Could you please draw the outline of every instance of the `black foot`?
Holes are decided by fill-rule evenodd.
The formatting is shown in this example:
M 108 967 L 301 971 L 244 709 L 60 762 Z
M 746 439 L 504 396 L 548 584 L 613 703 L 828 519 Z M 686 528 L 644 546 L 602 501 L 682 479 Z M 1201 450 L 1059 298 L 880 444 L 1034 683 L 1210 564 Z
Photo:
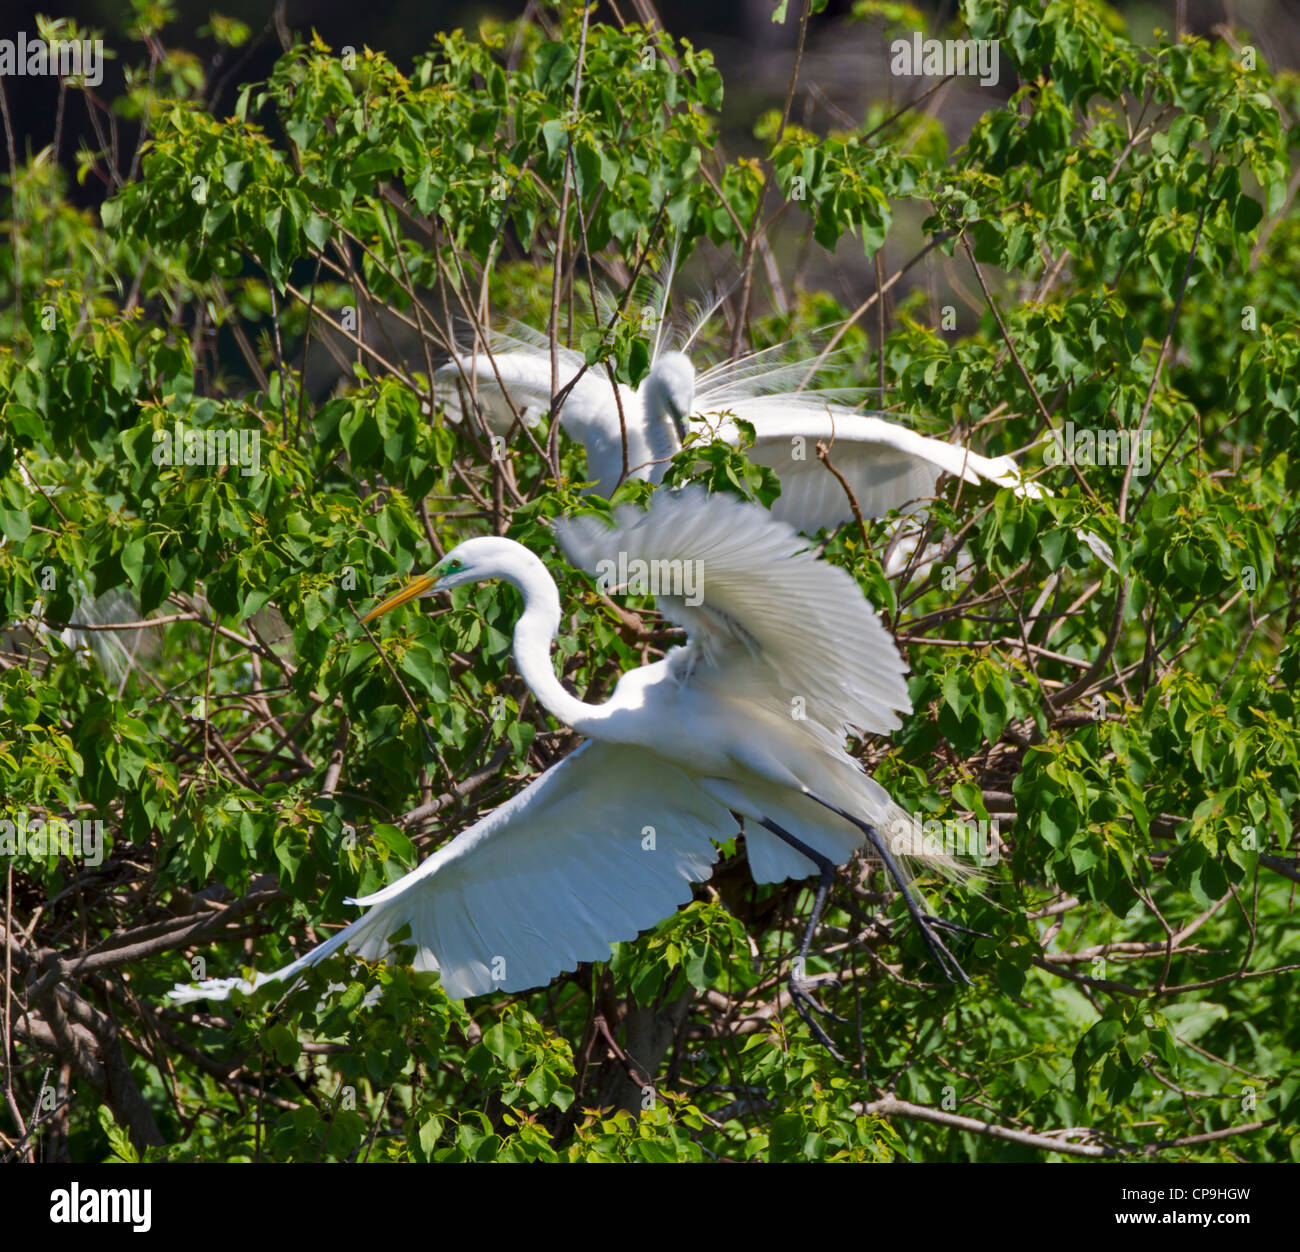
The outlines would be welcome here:
M 954 922 L 931 915 L 932 924 L 947 930 L 972 937 L 992 939 L 992 934 L 963 926 Z
M 972 981 L 938 934 L 936 927 L 944 925 L 942 919 L 936 918 L 918 904 L 909 889 L 900 882 L 900 887 L 909 911 L 920 932 L 925 943 L 936 963 L 950 982 L 962 981 L 968 984 Z
M 788 990 L 797 1013 L 807 1026 L 814 1037 L 830 1054 L 837 1061 L 844 1064 L 844 1059 L 820 1024 L 809 1012 L 809 1008 L 837 1022 L 843 1022 L 847 1020 L 831 1012 L 817 1002 L 806 990 L 800 981 L 792 972 L 787 984 Z
M 871 825 L 810 792 L 805 792 L 809 797 L 846 820 L 862 831 L 883 862 L 903 897 L 908 910 L 935 962 L 949 981 L 971 984 L 971 980 L 935 929 L 941 926 L 952 930 L 963 931 L 962 927 L 935 917 L 919 903 L 894 861 L 877 829 Z
M 792 997 L 798 996 L 802 1001 L 825 1018 L 840 1024 L 848 1024 L 848 1019 L 827 1008 L 814 998 L 810 989 L 816 986 L 838 987 L 840 984 L 838 979 L 830 975 L 807 977 L 794 968 L 789 975 L 788 988 Z

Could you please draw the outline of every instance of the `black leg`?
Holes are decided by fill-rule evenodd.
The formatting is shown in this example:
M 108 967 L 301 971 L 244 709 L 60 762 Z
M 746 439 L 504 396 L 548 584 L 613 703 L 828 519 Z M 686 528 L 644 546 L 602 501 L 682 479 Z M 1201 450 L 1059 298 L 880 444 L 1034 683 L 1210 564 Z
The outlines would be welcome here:
M 808 982 L 805 975 L 806 963 L 814 933 L 827 899 L 836 868 L 833 863 L 770 819 L 758 819 L 762 826 L 813 863 L 820 875 L 812 909 L 804 932 L 798 953 L 792 966 L 787 985 L 792 1002 L 798 1013 L 818 1041 L 838 1062 L 844 1060 L 820 1025 L 809 1013 L 809 1008 L 837 1022 L 848 1020 L 823 1007 L 807 990 Z
M 972 982 L 937 932 L 936 927 L 942 926 L 951 929 L 960 930 L 964 929 L 936 918 L 920 905 L 894 861 L 877 829 L 809 791 L 808 797 L 840 816 L 861 830 L 876 851 L 901 892 L 909 912 L 931 954 L 948 980 Z
M 972 937 L 992 939 L 993 935 L 987 932 L 976 930 L 936 916 L 930 915 L 931 924 L 953 932 Z

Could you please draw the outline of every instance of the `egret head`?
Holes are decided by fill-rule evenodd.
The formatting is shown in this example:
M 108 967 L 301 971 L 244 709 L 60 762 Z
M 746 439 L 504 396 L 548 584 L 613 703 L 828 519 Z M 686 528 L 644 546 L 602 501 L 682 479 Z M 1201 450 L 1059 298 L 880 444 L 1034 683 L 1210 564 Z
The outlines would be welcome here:
M 401 590 L 379 604 L 360 620 L 368 622 L 411 600 L 425 598 L 463 584 L 498 577 L 510 577 L 519 561 L 520 546 L 511 540 L 495 537 L 477 537 L 465 541 L 455 547 L 428 573 L 416 577 Z
M 693 406 L 695 379 L 695 371 L 688 357 L 682 352 L 673 350 L 663 353 L 654 364 L 644 385 L 647 413 L 652 419 L 665 416 L 670 417 L 676 428 L 680 440 L 685 440 L 685 420 Z

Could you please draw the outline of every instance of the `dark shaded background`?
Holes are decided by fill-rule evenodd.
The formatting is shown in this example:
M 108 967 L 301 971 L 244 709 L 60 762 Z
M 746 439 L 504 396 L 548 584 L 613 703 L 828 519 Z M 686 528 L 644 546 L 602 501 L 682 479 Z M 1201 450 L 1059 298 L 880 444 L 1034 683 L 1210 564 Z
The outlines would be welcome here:
M 785 92 L 798 25 L 799 0 L 790 0 L 791 14 L 782 27 L 770 21 L 777 0 L 613 0 L 628 21 L 656 11 L 669 31 L 713 50 L 725 80 L 724 139 L 742 146 L 759 111 L 780 105 Z M 436 32 L 460 27 L 473 31 L 483 17 L 512 18 L 523 11 L 525 0 L 496 0 L 462 3 L 452 0 L 286 0 L 283 21 L 288 30 L 305 33 L 315 28 L 329 45 L 380 48 L 402 68 L 409 69 L 415 55 L 429 47 Z M 827 11 L 812 18 L 796 108 L 823 112 L 823 126 L 860 118 L 868 99 L 886 97 L 898 86 L 886 69 L 888 36 L 879 24 L 846 21 L 852 0 L 830 0 Z M 175 0 L 176 21 L 163 33 L 168 46 L 188 49 L 226 78 L 213 111 L 231 108 L 238 84 L 266 76 L 281 49 L 269 0 Z M 1273 65 L 1300 66 L 1300 0 L 1165 0 L 1161 3 L 1131 3 L 1118 5 L 1139 39 L 1157 26 L 1210 34 L 1220 22 L 1250 29 L 1264 57 Z M 142 60 L 143 50 L 120 34 L 132 11 L 126 0 L 55 0 L 40 5 L 0 0 L 0 38 L 14 38 L 20 29 L 35 35 L 35 13 L 69 17 L 105 33 L 107 49 L 119 48 L 130 62 Z M 58 91 L 55 79 L 4 79 L 19 155 L 50 143 Z M 213 10 L 245 22 L 254 33 L 249 45 L 232 53 L 197 33 Z M 59 158 L 68 166 L 79 139 L 95 144 L 83 107 L 75 100 L 66 120 Z M 962 92 L 951 92 L 939 114 L 959 129 L 990 104 L 986 89 L 962 106 Z M 932 33 L 952 19 L 956 0 L 922 1 L 915 6 L 927 14 Z M 99 95 L 112 100 L 121 89 L 121 61 L 108 61 Z M 614 21 L 615 8 L 606 0 L 597 9 L 596 20 Z M 995 91 L 1003 95 L 1015 85 L 1004 81 Z
M 285 0 L 279 30 L 272 0 L 175 0 L 176 20 L 163 31 L 167 47 L 188 50 L 209 68 L 208 82 L 222 84 L 209 105 L 219 116 L 231 110 L 240 84 L 265 78 L 281 51 L 282 36 L 316 30 L 329 45 L 380 48 L 403 70 L 445 29 L 475 30 L 484 17 L 511 18 L 523 12 L 527 0 Z M 789 83 L 801 0 L 790 0 L 791 13 L 782 27 L 770 21 L 777 0 L 601 0 L 594 21 L 636 20 L 657 12 L 669 31 L 713 51 L 726 85 L 720 140 L 724 156 L 757 150 L 753 125 L 764 111 L 781 107 Z M 907 102 L 932 85 L 923 79 L 897 79 L 888 73 L 889 43 L 897 35 L 876 22 L 848 21 L 852 0 L 830 0 L 827 11 L 812 18 L 793 113 L 794 120 L 819 131 L 857 125 L 872 101 Z M 1214 36 L 1221 23 L 1245 31 L 1271 66 L 1300 66 L 1300 0 L 1142 0 L 1118 5 L 1135 39 L 1147 39 L 1156 27 Z M 144 61 L 144 48 L 121 34 L 133 11 L 125 0 L 58 0 L 36 5 L 0 1 L 0 38 L 15 38 L 20 29 L 35 37 L 35 12 L 64 16 L 104 32 L 106 51 L 117 49 L 131 65 Z M 59 90 L 55 78 L 9 77 L 3 80 L 19 162 L 53 142 Z M 923 107 L 944 124 L 954 148 L 964 142 L 975 120 L 1018 86 L 1004 61 L 1001 82 L 990 88 L 966 78 L 947 84 Z M 828 290 L 851 308 L 876 284 L 872 266 L 856 239 L 846 236 L 833 256 L 814 256 L 807 276 L 809 286 Z M 99 148 L 79 92 L 69 92 L 57 159 L 71 173 L 78 147 Z M 961 281 L 935 256 L 890 295 L 890 304 L 916 283 L 929 288 L 932 302 L 944 287 L 962 300 Z M 211 37 L 198 35 L 214 10 L 247 23 L 254 35 L 242 49 L 224 51 Z M 897 222 L 886 249 L 886 264 L 897 263 L 923 243 L 919 216 Z M 916 6 L 927 15 L 929 33 L 941 34 L 956 10 L 956 0 L 923 1 Z M 108 189 L 93 178 L 80 187 L 69 177 L 69 198 L 86 208 L 97 207 Z M 108 59 L 98 97 L 111 102 L 122 89 L 121 61 Z M 119 142 L 128 154 L 135 146 L 136 128 L 123 122 Z M 716 280 L 728 261 L 719 257 L 711 275 L 699 275 L 698 286 Z M 797 244 L 775 237 L 774 246 L 786 262 Z M 7 171 L 7 154 L 0 148 L 0 179 Z

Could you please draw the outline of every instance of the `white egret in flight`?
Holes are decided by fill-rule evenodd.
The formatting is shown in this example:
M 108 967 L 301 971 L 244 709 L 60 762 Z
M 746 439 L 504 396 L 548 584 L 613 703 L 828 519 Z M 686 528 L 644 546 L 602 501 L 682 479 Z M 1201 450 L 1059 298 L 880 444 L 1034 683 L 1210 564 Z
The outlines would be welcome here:
M 820 875 L 814 906 L 789 983 L 797 1009 L 823 1044 L 831 1045 L 804 1005 L 823 1011 L 805 988 L 802 963 L 836 866 L 868 847 L 894 876 L 931 952 L 949 979 L 966 977 L 934 928 L 944 924 L 920 906 L 895 858 L 919 858 L 955 875 L 960 867 L 919 838 L 916 825 L 843 747 L 847 733 L 888 734 L 910 708 L 902 657 L 849 572 L 818 559 L 801 536 L 761 507 L 693 486 L 655 493 L 648 509 L 620 508 L 612 530 L 592 515 L 556 523 L 560 543 L 574 565 L 605 577 L 613 567 L 655 581 L 658 607 L 687 631 L 687 641 L 656 662 L 625 672 L 606 703 L 586 704 L 561 685 L 550 654 L 562 615 L 557 586 L 538 556 L 506 537 L 470 538 L 453 549 L 435 568 L 372 610 L 366 621 L 411 600 L 484 579 L 505 579 L 522 594 L 523 610 L 513 631 L 513 657 L 527 685 L 548 713 L 587 737 L 584 744 L 390 886 L 352 903 L 369 906 L 362 917 L 304 956 L 274 973 L 180 986 L 171 995 L 181 1001 L 222 996 L 295 975 L 340 949 L 372 961 L 389 954 L 395 933 L 408 926 L 416 969 L 440 971 L 443 988 L 454 998 L 537 987 L 581 963 L 609 959 L 611 942 L 629 940 L 691 899 L 691 884 L 709 878 L 719 842 L 735 835 L 735 813 L 743 819 L 750 869 L 758 883 Z M 691 595 L 662 581 L 683 578 L 687 563 L 695 563 Z

